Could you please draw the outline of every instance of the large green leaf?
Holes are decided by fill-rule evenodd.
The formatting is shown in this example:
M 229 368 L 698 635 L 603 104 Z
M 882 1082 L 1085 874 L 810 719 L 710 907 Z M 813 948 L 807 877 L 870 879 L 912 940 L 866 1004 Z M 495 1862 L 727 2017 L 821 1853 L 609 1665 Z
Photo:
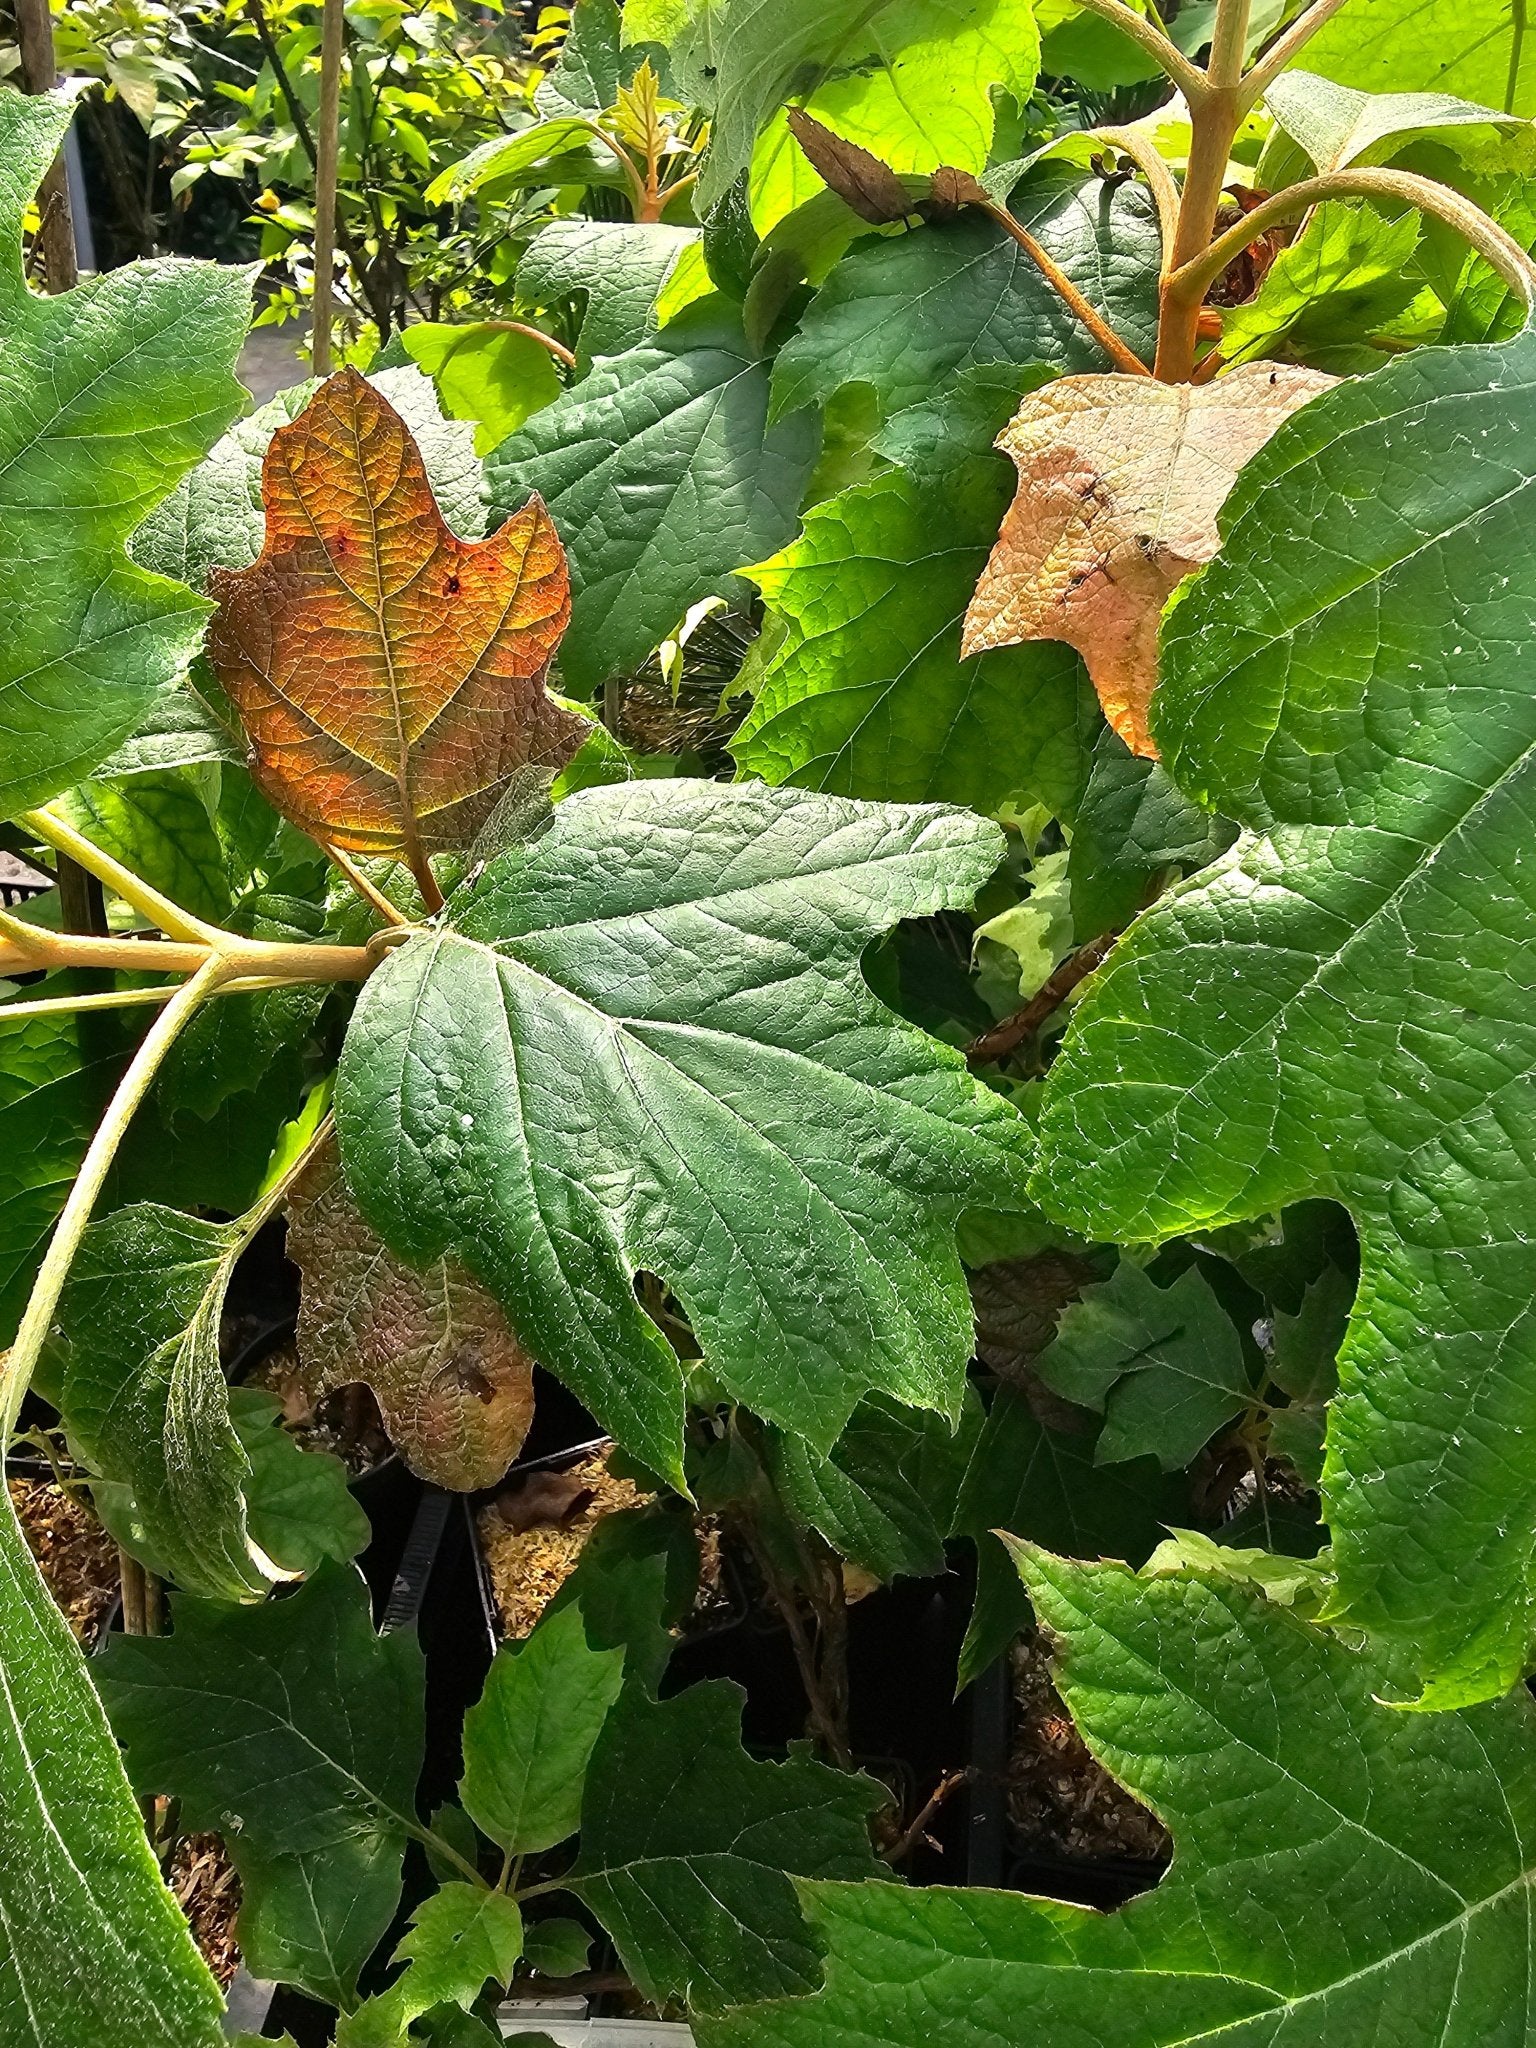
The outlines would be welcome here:
M 201 639 L 207 608 L 192 595 L 133 566 L 123 551 L 130 534 L 237 416 L 245 397 L 232 372 L 248 318 L 250 278 L 236 267 L 164 262 L 109 271 L 58 297 L 35 295 L 25 279 L 21 243 L 22 217 L 72 118 L 68 101 L 9 92 L 0 97 L 0 330 L 5 334 L 5 369 L 0 391 L 0 549 L 12 595 L 0 668 L 0 813 L 9 815 L 48 799 L 95 766 L 134 729 L 158 693 L 182 672 Z
M 708 594 L 745 595 L 734 571 L 787 541 L 818 446 L 819 427 L 809 414 L 768 424 L 768 369 L 746 346 L 736 321 L 715 297 L 689 309 L 644 345 L 602 362 L 494 452 L 486 466 L 494 506 L 511 512 L 536 491 L 546 501 L 570 558 L 573 616 L 558 657 L 565 686 L 586 690 L 641 661 L 695 601 Z
M 227 1844 L 241 1881 L 242 1893 L 237 1928 L 243 1963 L 252 1975 L 293 1985 L 322 2001 L 345 2008 L 354 2001 L 359 1972 L 394 1920 L 401 1894 L 401 1857 L 398 1839 L 386 1834 L 356 1835 L 301 1854 L 265 1856 L 240 1834 L 231 1834 Z
M 970 1395 L 959 1428 L 952 1431 L 944 1418 L 901 1408 L 876 1396 L 861 1404 L 831 1452 L 822 1457 L 801 1439 L 775 1431 L 768 1440 L 767 1459 L 778 1493 L 790 1510 L 854 1563 L 885 1581 L 900 1575 L 936 1575 L 945 1569 L 944 1543 L 954 1517 L 957 1497 L 983 1419 L 978 1399 Z
M 1536 711 L 1529 513 L 1536 429 L 1536 335 L 1500 347 L 1424 352 L 1328 394 L 1286 427 L 1243 473 L 1223 515 L 1223 553 L 1171 612 L 1153 721 L 1167 766 L 1182 786 L 1250 828 L 1226 856 L 1140 922 L 1085 1000 L 1047 1084 L 1040 1199 L 1088 1234 L 1144 1241 L 1260 1215 L 1312 1193 L 1350 1208 L 1362 1239 L 1362 1280 L 1331 1413 L 1324 1489 L 1345 1613 L 1414 1653 L 1439 1704 L 1500 1692 L 1524 1669 L 1536 1616 L 1536 1250 L 1529 1232 L 1536 1123 L 1531 957 L 1536 925 L 1536 871 L 1529 863 Z
M 1048 364 L 1062 372 L 1102 369 L 1103 357 L 1028 257 L 1001 229 L 983 218 L 965 218 L 859 244 L 834 269 L 774 364 L 774 414 L 828 401 L 846 383 L 869 383 L 887 415 L 921 405 L 945 409 L 949 381 L 972 366 Z M 1154 341 L 1159 242 L 1151 204 L 1137 185 L 1101 183 L 1057 164 L 1039 168 L 1012 199 L 1016 215 L 1084 294 L 1148 361 Z
M 683 252 L 698 240 L 698 230 L 657 222 L 604 221 L 575 216 L 551 220 L 530 243 L 517 268 L 519 297 L 540 306 L 579 296 L 584 306 L 577 342 L 579 364 L 584 370 L 595 356 L 620 354 L 641 344 L 656 324 L 654 313 L 657 298 Z
M 811 115 L 839 135 L 871 151 L 898 172 L 929 172 L 943 164 L 980 172 L 990 157 L 995 125 L 994 88 L 1004 88 L 1022 106 L 1037 82 L 1039 47 L 1033 0 L 896 0 L 896 4 L 848 9 L 847 34 L 833 66 L 823 66 L 818 76 L 796 65 L 789 90 Z M 820 180 L 794 141 L 781 110 L 762 126 L 750 161 L 753 216 L 761 232 L 822 189 Z M 772 34 L 787 12 L 780 0 L 778 7 L 735 7 L 729 16 L 719 93 L 722 104 L 760 89 L 759 77 L 743 76 L 738 62 L 743 41 L 755 41 L 782 63 L 785 42 Z M 813 36 L 833 28 L 836 10 L 807 4 L 802 18 Z M 742 16 L 752 16 L 744 34 L 734 26 Z M 724 155 L 730 141 L 723 137 L 714 147 Z
M 1159 1543 L 1164 1523 L 1188 1513 L 1187 1489 L 1161 1474 L 1150 1459 L 1104 1467 L 1094 1463 L 1095 1435 L 1046 1426 L 1035 1415 L 1025 1394 L 1006 1384 L 998 1388 L 964 1476 L 954 1516 L 955 1533 L 970 1536 L 977 1548 L 975 1601 L 959 1659 L 958 1680 L 963 1687 L 987 1668 L 1031 1621 L 1028 1600 L 1014 1565 L 995 1532 L 1006 1529 L 1072 1558 L 1117 1557 L 1139 1566 Z
M 893 130 L 899 140 L 914 139 L 934 151 L 920 169 L 949 160 L 948 146 L 957 140 L 985 156 L 992 134 L 991 86 L 1000 83 L 1024 100 L 1033 87 L 1039 46 L 1030 11 L 1013 0 L 685 0 L 687 4 L 645 8 L 628 33 L 667 41 L 680 80 L 712 109 L 711 146 L 700 180 L 700 202 L 706 208 L 717 202 L 749 163 L 758 131 L 787 95 L 801 99 L 823 88 L 811 105 L 826 120 L 861 111 L 865 119 L 854 139 L 874 147 Z M 883 81 L 872 90 L 858 85 L 872 77 Z
M 1359 1654 L 1223 1575 L 1134 1576 L 1117 1565 L 1073 1565 L 1039 1554 L 1023 1561 L 1035 1610 L 1062 1646 L 1056 1679 L 1092 1751 L 1172 1827 L 1177 1855 L 1161 1886 L 1110 1916 L 1002 1892 L 808 1884 L 800 1894 L 829 1951 L 823 1994 L 697 2028 L 702 2048 L 847 2048 L 938 2040 L 947 2048 L 1176 2048 L 1311 2048 L 1391 2042 L 1393 2048 L 1522 2048 L 1536 2022 L 1529 1896 L 1536 1871 L 1536 1714 L 1526 1694 L 1456 1714 L 1406 1715 L 1379 1704 L 1397 1677 L 1391 1661 Z
M 256 1606 L 233 1606 L 180 1596 L 173 1602 L 174 1634 L 162 1638 L 116 1637 L 97 1665 L 99 1684 L 137 1789 L 176 1795 L 188 1830 L 216 1828 L 231 1838 L 244 1889 L 240 1934 L 251 1963 L 338 2002 L 350 1998 L 358 1971 L 394 1915 L 424 1742 L 423 1664 L 413 1631 L 375 1637 L 366 1588 L 350 1566 L 325 1566 L 291 1596 Z
M 0 1508 L 0 1630 L 4 1643 L 4 1688 L 0 1695 L 0 2043 L 15 2048 L 218 2048 L 222 2000 L 159 1873 L 100 1704 L 68 1625 L 39 1578 L 8 1497 Z
M 132 1039 L 119 1017 L 89 1012 L 8 1019 L 0 1003 L 0 1342 L 8 1344 L 14 1335 L 48 1237 L 67 1196 L 96 1125 L 131 1050 Z M 78 994 L 101 978 L 72 975 L 51 978 L 48 993 Z M 15 999 L 28 1001 L 30 990 Z
M 772 782 L 790 781 L 865 798 L 955 801 L 989 813 L 1014 796 L 1070 815 L 1085 775 L 1079 728 L 1079 662 L 1063 644 L 1039 642 L 961 658 L 964 616 L 1014 486 L 1002 458 L 985 454 L 960 463 L 936 480 L 894 468 L 814 508 L 791 546 L 750 573 L 785 630 L 766 664 L 751 711 L 731 744 L 741 768 Z
M 501 853 L 454 903 L 452 926 L 401 945 L 364 987 L 343 1052 L 336 1105 L 344 1168 L 362 1209 L 393 1250 L 419 1263 L 453 1248 L 501 1299 L 522 1339 L 654 1471 L 680 1474 L 682 1368 L 634 1296 L 635 1270 L 657 1272 L 683 1302 L 715 1377 L 736 1399 L 827 1449 L 866 1389 L 956 1414 L 972 1324 L 953 1238 L 953 1219 L 981 1180 L 998 1207 L 1016 1201 L 1028 1130 L 1006 1103 L 965 1076 L 960 1057 L 899 1020 L 871 995 L 857 964 L 869 940 L 901 919 L 970 901 L 1002 852 L 995 827 L 945 809 L 864 805 L 799 791 L 661 781 L 582 791 L 563 801 L 543 837 Z
M 1483 131 L 1493 127 L 1513 128 L 1519 125 L 1515 117 L 1438 92 L 1361 92 L 1305 70 L 1286 70 L 1266 90 L 1265 104 L 1281 130 L 1303 151 L 1319 171 L 1387 162 L 1414 140 L 1425 136 L 1446 139 L 1448 131 Z
M 407 2026 L 433 2007 L 452 2004 L 467 2011 L 489 1979 L 504 1987 L 510 1978 L 522 1949 L 522 1920 L 517 1902 L 502 1892 L 455 1881 L 426 1899 L 411 1915 L 411 1926 L 392 1958 L 408 1966 L 388 1988 L 342 2019 L 336 2034 L 336 2048 L 407 2048 Z
M 1066 1400 L 1106 1415 L 1095 1451 L 1096 1462 L 1106 1464 L 1152 1454 L 1167 1472 L 1189 1464 L 1215 1432 L 1242 1411 L 1251 1390 L 1237 1331 L 1198 1267 L 1191 1266 L 1169 1285 L 1159 1286 L 1133 1260 L 1123 1257 L 1110 1279 L 1084 1287 L 1079 1299 L 1066 1307 L 1053 1340 L 1033 1363 L 1039 1377 Z
M 224 870 L 224 858 L 209 805 L 207 770 L 171 767 L 117 781 L 97 780 L 78 785 L 54 806 L 86 838 L 194 914 L 217 922 L 229 914 L 230 893 Z
M 482 1696 L 466 1717 L 463 1737 L 465 1768 L 460 1797 L 472 1820 L 505 1851 L 518 1855 L 553 1847 L 577 1831 L 583 1784 L 590 1754 L 623 1680 L 623 1651 L 589 1647 L 579 1605 L 573 1602 L 543 1616 L 523 1644 L 504 1643 L 496 1653 Z
M 781 1764 L 754 1761 L 740 1747 L 741 1691 L 732 1684 L 716 1681 L 695 1685 L 661 1705 L 629 1687 L 610 1714 L 593 1756 L 582 1813 L 581 1850 L 570 1885 L 607 1928 L 636 1986 L 652 2000 L 686 1996 L 695 2014 L 815 1986 L 820 1948 L 800 1914 L 790 1873 L 859 1880 L 875 1874 L 867 1821 L 887 1797 L 881 1786 L 798 1755 Z
M 220 1320 L 230 1273 L 250 1233 L 237 1224 L 216 1224 L 155 1204 L 135 1204 L 89 1227 L 65 1289 L 60 1318 L 71 1347 L 60 1403 L 71 1438 L 104 1478 L 130 1484 L 146 1536 L 171 1576 L 187 1590 L 236 1601 L 263 1595 L 278 1572 L 251 1542 L 244 1499 L 252 1468 L 232 1424 L 219 1354 Z
M 1441 93 L 1517 114 L 1536 114 L 1536 50 L 1526 36 L 1522 0 L 1368 0 L 1342 9 L 1307 46 L 1305 64 L 1310 71 L 1337 82 L 1374 93 Z
M 335 1565 L 320 1570 L 287 1598 L 239 1607 L 181 1595 L 173 1601 L 174 1631 L 161 1638 L 116 1636 L 98 1663 L 100 1685 L 137 1789 L 177 1796 L 187 1829 L 233 1828 L 263 1857 L 300 1856 L 355 1839 L 386 1838 L 399 1854 L 412 1821 L 423 1748 L 423 1660 L 412 1631 L 375 1637 L 366 1587 L 352 1567 Z

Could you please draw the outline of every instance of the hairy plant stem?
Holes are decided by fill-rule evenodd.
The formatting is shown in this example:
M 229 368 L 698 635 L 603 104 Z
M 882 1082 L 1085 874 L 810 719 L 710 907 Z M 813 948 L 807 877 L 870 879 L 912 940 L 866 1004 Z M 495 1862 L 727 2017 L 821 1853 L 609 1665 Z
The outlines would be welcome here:
M 1244 114 L 1257 104 L 1273 81 L 1322 27 L 1346 4 L 1349 0 L 1314 0 L 1312 4 L 1264 51 L 1243 81 Z
M 1251 0 L 1218 0 L 1209 60 L 1199 94 L 1190 98 L 1191 144 L 1172 245 L 1160 289 L 1158 340 L 1153 372 L 1162 382 L 1188 382 L 1193 372 L 1204 286 L 1191 283 L 1188 267 L 1211 244 L 1233 142 L 1245 114 L 1241 79 Z
M 1110 22 L 1132 41 L 1174 81 L 1192 110 L 1207 88 L 1205 74 L 1178 50 L 1160 23 L 1125 4 L 1125 0 L 1079 0 L 1084 9 Z
M 531 324 L 511 319 L 492 319 L 479 324 L 492 331 L 518 334 L 539 344 L 567 368 L 575 368 L 577 363 L 576 353 L 557 339 Z
M 1297 184 L 1260 203 L 1237 224 L 1190 259 L 1168 284 L 1178 283 L 1185 297 L 1193 296 L 1197 308 L 1209 286 L 1248 245 L 1270 227 L 1296 217 L 1329 198 L 1362 195 L 1400 202 L 1436 217 L 1460 233 L 1520 297 L 1529 311 L 1536 303 L 1536 262 L 1509 233 L 1459 193 L 1419 174 L 1400 170 L 1370 167 L 1332 172 Z
M 1029 257 L 1057 294 L 1122 373 L 1148 375 L 1147 367 L 1129 346 L 1088 301 L 1047 253 L 1005 206 L 986 198 L 973 197 L 966 202 L 990 218 L 1008 234 Z

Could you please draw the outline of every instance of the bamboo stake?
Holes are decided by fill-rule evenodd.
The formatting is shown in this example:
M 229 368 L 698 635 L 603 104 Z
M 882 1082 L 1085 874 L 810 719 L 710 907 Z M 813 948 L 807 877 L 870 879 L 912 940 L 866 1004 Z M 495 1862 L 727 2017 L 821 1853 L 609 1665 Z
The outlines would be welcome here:
M 322 23 L 321 71 L 316 143 L 316 186 L 311 354 L 316 377 L 327 377 L 332 370 L 331 333 L 334 280 L 338 172 L 340 83 L 344 36 L 343 0 L 324 0 Z

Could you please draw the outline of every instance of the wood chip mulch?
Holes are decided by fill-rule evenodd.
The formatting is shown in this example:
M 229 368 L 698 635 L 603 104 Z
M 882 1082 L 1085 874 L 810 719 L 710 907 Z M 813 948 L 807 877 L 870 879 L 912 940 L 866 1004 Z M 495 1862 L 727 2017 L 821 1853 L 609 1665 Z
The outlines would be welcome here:
M 65 1616 L 77 1640 L 87 1649 L 95 1643 L 118 1595 L 118 1548 L 87 1506 L 49 1479 L 9 1478 L 9 1493 L 28 1543 L 51 1594 Z
M 187 1920 L 198 1946 L 221 1989 L 226 1989 L 239 1968 L 241 1958 L 235 1928 L 241 1897 L 240 1883 L 220 1835 L 209 1833 L 180 1837 L 164 1875 Z
M 1015 1712 L 1007 1788 L 1010 1820 L 1020 1849 L 1086 1862 L 1108 1859 L 1165 1860 L 1171 1852 L 1171 1838 L 1156 1817 L 1118 1784 L 1089 1753 L 1052 1683 L 1048 1645 L 1039 1632 L 1031 1631 L 1015 1642 L 1011 1657 L 1011 1681 Z
M 477 1526 L 496 1604 L 508 1639 L 524 1640 L 572 1572 L 591 1533 L 608 1514 L 644 1505 L 653 1497 L 609 1470 L 606 1451 L 598 1451 L 559 1471 L 519 1473 L 514 1470 L 492 1501 L 478 1511 Z M 728 1608 L 718 1524 L 702 1515 L 694 1524 L 700 1547 L 700 1582 L 694 1620 L 711 1620 L 719 1609 Z

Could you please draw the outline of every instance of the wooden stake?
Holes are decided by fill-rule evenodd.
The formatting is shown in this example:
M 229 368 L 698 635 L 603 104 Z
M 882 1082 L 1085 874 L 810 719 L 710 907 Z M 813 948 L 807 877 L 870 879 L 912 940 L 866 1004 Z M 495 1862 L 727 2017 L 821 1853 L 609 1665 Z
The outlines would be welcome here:
M 316 196 L 314 250 L 314 283 L 311 350 L 315 376 L 323 378 L 332 372 L 331 333 L 338 177 L 340 85 L 344 38 L 343 0 L 324 0 L 322 27 L 321 70 L 316 147 Z
M 71 204 L 62 150 L 43 178 L 38 191 L 40 222 L 38 241 L 45 265 L 47 292 L 56 293 L 71 289 L 79 279 Z M 52 92 L 58 83 L 51 16 L 47 0 L 14 0 L 23 87 L 30 95 Z

